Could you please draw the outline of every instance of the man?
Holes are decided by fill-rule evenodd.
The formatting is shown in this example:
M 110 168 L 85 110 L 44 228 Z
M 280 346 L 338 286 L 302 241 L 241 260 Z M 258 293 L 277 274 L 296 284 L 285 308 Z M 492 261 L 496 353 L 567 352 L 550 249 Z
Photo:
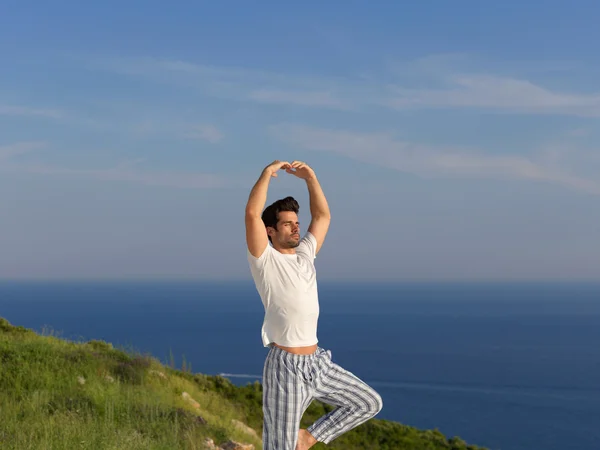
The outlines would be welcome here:
M 367 421 L 382 409 L 382 400 L 378 393 L 350 372 L 332 362 L 330 351 L 318 346 L 317 331 L 319 307 L 314 260 L 322 245 L 330 225 L 330 213 L 327 201 L 314 172 L 307 164 L 297 161 L 290 163 L 277 160 L 265 168 L 251 191 L 246 208 L 245 219 L 248 260 L 256 287 L 265 308 L 262 336 L 263 345 L 270 348 L 263 368 L 263 450 L 306 450 L 319 441 L 327 444 L 349 430 Z M 309 193 L 311 221 L 306 234 L 301 239 L 298 218 L 299 205 L 292 196 L 276 201 L 264 210 L 269 183 L 280 169 L 306 181 Z M 314 398 L 338 408 L 320 418 L 307 429 L 299 429 L 301 417 Z

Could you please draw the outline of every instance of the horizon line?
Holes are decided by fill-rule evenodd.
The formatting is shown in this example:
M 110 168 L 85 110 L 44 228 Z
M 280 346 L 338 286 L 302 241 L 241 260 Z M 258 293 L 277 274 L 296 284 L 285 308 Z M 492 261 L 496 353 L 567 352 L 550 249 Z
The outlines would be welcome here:
M 600 284 L 600 279 L 512 279 L 508 278 L 504 279 L 439 279 L 435 278 L 427 279 L 369 279 L 321 278 L 318 283 L 357 284 L 378 284 L 387 285 L 394 284 L 398 285 L 403 284 L 407 285 L 412 284 Z M 205 278 L 177 277 L 170 278 L 156 277 L 127 278 L 109 277 L 87 278 L 70 277 L 32 278 L 0 278 L 0 283 L 118 283 L 193 283 L 202 284 L 245 283 L 254 284 L 252 278 L 219 278 L 215 277 Z

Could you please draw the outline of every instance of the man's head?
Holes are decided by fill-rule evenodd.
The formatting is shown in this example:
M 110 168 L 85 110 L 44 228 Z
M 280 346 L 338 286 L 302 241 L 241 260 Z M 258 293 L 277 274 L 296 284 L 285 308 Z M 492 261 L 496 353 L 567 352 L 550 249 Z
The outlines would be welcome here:
M 292 197 L 288 197 L 276 201 L 270 205 L 263 211 L 262 218 L 266 228 L 269 240 L 276 249 L 288 249 L 297 247 L 300 241 L 298 216 L 299 208 L 298 202 Z

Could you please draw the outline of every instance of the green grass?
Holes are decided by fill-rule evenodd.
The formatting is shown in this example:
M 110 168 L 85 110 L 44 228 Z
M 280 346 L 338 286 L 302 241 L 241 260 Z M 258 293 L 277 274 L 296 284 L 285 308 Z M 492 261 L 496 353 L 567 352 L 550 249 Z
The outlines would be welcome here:
M 231 440 L 254 445 L 257 450 L 262 448 L 262 386 L 258 381 L 239 388 L 224 377 L 190 373 L 189 369 L 179 370 L 164 365 L 151 356 L 114 348 L 111 344 L 101 341 L 75 342 L 36 333 L 22 327 L 15 327 L 0 317 L 0 449 L 22 450 L 69 449 L 129 449 L 204 449 L 204 438 L 210 438 L 219 445 Z M 328 446 L 317 444 L 313 448 L 396 450 L 476 450 L 482 448 L 468 445 L 458 438 L 448 439 L 437 430 L 420 430 L 389 421 L 373 419 L 337 439 Z M 305 428 L 332 407 L 314 401 L 303 417 L 301 426 Z M 250 429 L 243 429 L 236 421 L 246 424 Z

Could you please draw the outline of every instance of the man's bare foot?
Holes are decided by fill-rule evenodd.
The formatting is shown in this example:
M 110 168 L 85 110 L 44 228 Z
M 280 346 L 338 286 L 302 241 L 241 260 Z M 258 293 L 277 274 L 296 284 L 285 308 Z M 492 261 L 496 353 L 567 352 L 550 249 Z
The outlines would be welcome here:
M 296 450 L 306 450 L 310 449 L 313 445 L 317 443 L 317 440 L 305 429 L 300 429 L 298 435 L 298 439 L 296 447 Z

